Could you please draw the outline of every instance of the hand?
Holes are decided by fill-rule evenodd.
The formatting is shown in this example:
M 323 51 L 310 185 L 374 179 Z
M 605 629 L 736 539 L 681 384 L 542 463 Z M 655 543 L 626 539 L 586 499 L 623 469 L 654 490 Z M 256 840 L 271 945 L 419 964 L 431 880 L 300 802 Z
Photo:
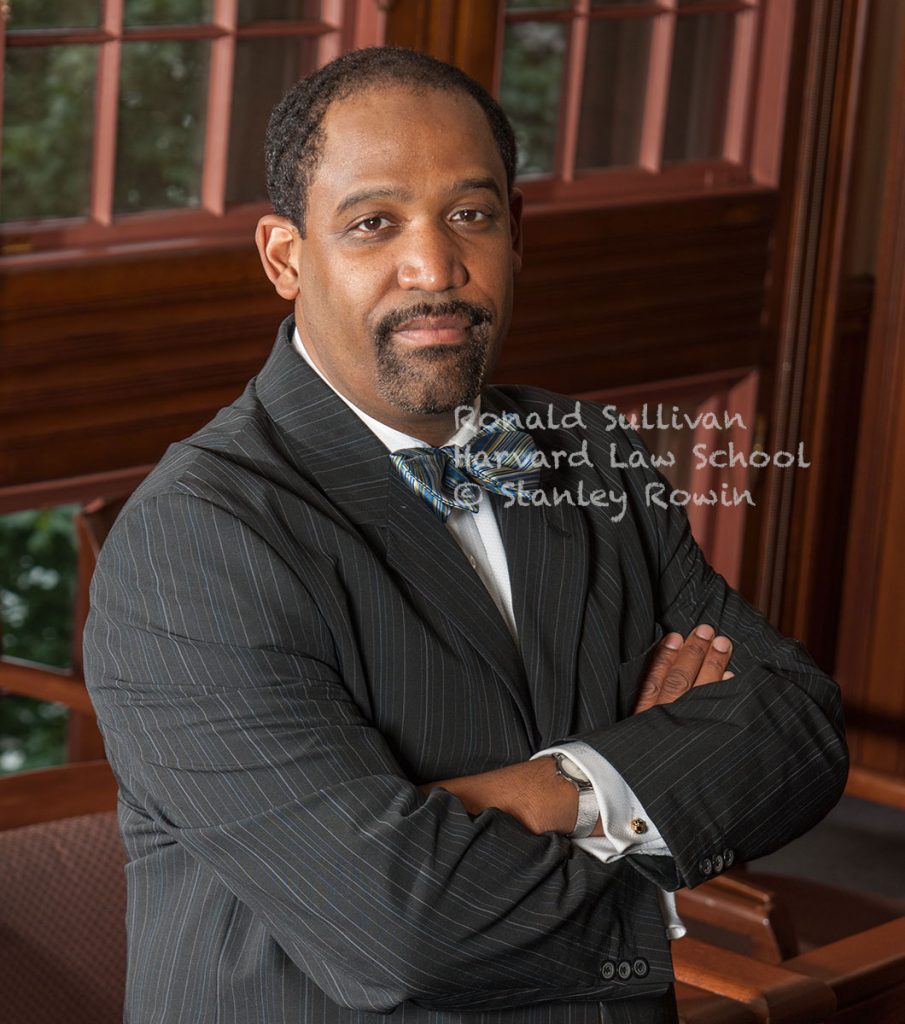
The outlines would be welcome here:
M 732 652 L 732 643 L 726 636 L 715 636 L 712 626 L 701 624 L 685 639 L 678 633 L 668 633 L 657 647 L 646 678 L 641 687 L 633 714 L 641 713 L 656 705 L 670 703 L 695 687 L 733 678 L 734 673 L 726 671 Z

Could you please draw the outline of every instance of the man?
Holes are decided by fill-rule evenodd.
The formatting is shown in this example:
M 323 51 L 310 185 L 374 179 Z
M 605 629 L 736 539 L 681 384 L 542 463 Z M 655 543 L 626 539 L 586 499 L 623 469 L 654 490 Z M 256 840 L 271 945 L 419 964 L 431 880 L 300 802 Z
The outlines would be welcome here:
M 620 469 L 608 454 L 643 451 L 634 435 L 608 429 L 600 411 L 536 389 L 485 386 L 510 319 L 513 275 L 520 263 L 520 212 L 511 129 L 493 99 L 458 71 L 408 51 L 377 49 L 346 55 L 294 88 L 275 111 L 268 136 L 268 175 L 275 212 L 258 224 L 257 243 L 268 278 L 294 308 L 267 363 L 238 400 L 195 436 L 173 447 L 121 515 L 99 559 L 86 635 L 87 677 L 121 792 L 121 824 L 128 851 L 130 960 L 125 1019 L 132 1022 L 509 1022 L 674 1021 L 668 928 L 678 929 L 663 894 L 778 847 L 819 820 L 839 796 L 847 770 L 836 689 L 796 644 L 781 637 L 706 566 L 680 511 L 643 500 L 653 471 Z

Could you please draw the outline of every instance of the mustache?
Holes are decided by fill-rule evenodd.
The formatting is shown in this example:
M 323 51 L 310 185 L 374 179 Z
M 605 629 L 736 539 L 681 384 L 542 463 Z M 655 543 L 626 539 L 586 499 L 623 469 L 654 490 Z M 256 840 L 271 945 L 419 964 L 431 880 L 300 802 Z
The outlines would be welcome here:
M 459 299 L 453 299 L 437 303 L 422 302 L 390 311 L 379 320 L 374 330 L 374 335 L 379 347 L 386 344 L 391 334 L 413 319 L 424 317 L 435 317 L 454 316 L 466 319 L 470 328 L 492 324 L 493 316 L 490 310 L 478 304 Z

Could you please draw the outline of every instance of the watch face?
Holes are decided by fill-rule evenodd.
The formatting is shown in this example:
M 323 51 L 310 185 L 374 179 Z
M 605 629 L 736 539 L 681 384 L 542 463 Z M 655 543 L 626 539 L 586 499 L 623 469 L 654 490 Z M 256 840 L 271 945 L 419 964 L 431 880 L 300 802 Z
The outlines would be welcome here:
M 574 782 L 584 785 L 589 785 L 590 781 L 587 775 L 567 756 L 559 753 L 556 758 L 561 773 Z

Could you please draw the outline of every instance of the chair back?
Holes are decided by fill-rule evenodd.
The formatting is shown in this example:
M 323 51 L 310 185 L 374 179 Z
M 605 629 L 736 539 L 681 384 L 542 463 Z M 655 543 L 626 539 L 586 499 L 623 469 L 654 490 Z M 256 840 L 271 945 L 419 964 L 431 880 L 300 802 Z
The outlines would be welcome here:
M 106 762 L 89 762 L 27 772 L 0 779 L 0 986 L 3 1024 L 121 1024 L 126 966 L 124 851 L 119 836 L 115 811 L 116 786 Z

